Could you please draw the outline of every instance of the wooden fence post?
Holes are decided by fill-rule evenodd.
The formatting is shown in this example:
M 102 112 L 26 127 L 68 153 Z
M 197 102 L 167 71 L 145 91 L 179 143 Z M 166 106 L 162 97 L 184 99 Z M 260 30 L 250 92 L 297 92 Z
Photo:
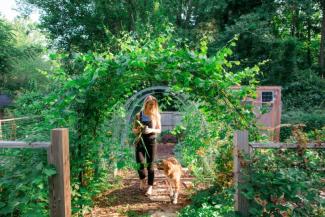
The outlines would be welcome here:
M 249 149 L 248 140 L 248 132 L 246 131 L 235 131 L 234 136 L 234 178 L 236 191 L 235 192 L 235 211 L 237 211 L 243 216 L 248 216 L 249 206 L 248 200 L 241 193 L 239 186 L 240 185 L 244 183 L 243 176 L 241 172 L 241 166 L 240 162 L 243 156 L 250 153 Z
M 49 178 L 49 195 L 50 217 L 71 217 L 71 205 L 70 182 L 70 174 L 69 151 L 69 136 L 67 128 L 58 128 L 52 130 L 51 137 L 51 144 L 48 150 L 48 163 L 54 165 L 58 173 Z

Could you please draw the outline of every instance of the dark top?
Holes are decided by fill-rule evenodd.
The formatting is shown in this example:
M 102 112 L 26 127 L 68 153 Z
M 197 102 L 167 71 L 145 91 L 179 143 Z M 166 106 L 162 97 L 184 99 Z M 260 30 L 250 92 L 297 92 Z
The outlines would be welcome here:
M 140 117 L 139 121 L 144 125 L 150 127 L 148 128 L 153 128 L 152 123 L 152 122 L 151 118 L 143 113 L 143 111 L 140 112 Z M 142 137 L 144 138 L 148 137 L 146 138 L 156 138 L 156 133 L 152 133 L 148 134 L 142 134 Z

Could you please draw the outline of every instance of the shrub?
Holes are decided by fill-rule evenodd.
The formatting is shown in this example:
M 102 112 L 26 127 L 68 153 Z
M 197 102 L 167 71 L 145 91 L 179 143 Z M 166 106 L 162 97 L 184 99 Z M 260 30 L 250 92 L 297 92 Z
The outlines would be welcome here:
M 283 114 L 281 123 L 284 124 L 305 124 L 304 130 L 305 132 L 309 132 L 313 131 L 317 129 L 321 129 L 325 124 L 325 112 L 322 110 L 317 110 L 312 112 L 296 111 L 290 111 Z M 291 127 L 289 126 L 285 126 L 281 128 L 280 135 L 280 140 L 283 141 L 291 136 Z
M 200 217 L 214 216 L 218 217 L 220 216 L 235 217 L 236 215 L 234 211 L 233 200 L 233 189 L 226 189 L 222 190 L 214 187 L 208 189 L 197 192 L 197 194 L 192 197 L 192 204 L 187 206 L 180 211 L 179 216 L 182 217 L 191 217 L 195 216 Z
M 321 169 L 325 166 L 324 150 L 307 150 L 303 156 L 299 156 L 295 150 L 288 150 L 284 151 L 280 149 L 276 150 L 260 151 L 255 150 L 255 154 L 250 160 L 254 162 L 246 172 L 249 172 L 249 176 L 247 176 L 248 182 L 245 186 L 239 186 L 243 189 L 245 197 L 250 200 L 250 209 L 249 211 L 252 216 L 306 216 L 313 217 L 324 216 L 325 212 L 324 205 L 324 199 L 321 199 L 320 192 L 324 185 L 321 181 L 325 178 L 324 173 Z

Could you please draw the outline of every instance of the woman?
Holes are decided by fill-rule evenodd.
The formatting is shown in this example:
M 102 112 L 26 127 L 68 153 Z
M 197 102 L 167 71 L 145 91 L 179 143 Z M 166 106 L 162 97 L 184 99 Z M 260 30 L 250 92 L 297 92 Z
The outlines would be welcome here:
M 153 162 L 156 157 L 157 146 L 156 141 L 156 134 L 161 132 L 161 122 L 158 105 L 157 99 L 150 95 L 146 97 L 142 110 L 136 115 L 136 119 L 142 124 L 142 127 L 135 123 L 133 128 L 133 132 L 137 135 L 141 134 L 144 144 L 142 144 L 141 138 L 137 143 L 135 148 L 136 154 L 136 162 L 141 165 L 138 171 L 140 182 L 140 188 L 142 191 L 145 187 L 145 177 L 146 179 L 145 169 L 147 169 L 148 177 L 148 188 L 145 195 L 150 196 L 152 193 L 152 189 L 154 181 L 154 173 Z

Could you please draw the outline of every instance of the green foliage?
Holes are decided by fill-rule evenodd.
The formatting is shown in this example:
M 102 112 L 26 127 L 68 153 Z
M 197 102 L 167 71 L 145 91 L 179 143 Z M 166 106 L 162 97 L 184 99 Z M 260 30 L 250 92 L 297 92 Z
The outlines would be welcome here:
M 288 83 L 283 89 L 284 98 L 283 100 L 285 105 L 284 107 L 286 111 L 295 110 L 304 110 L 308 112 L 314 112 L 314 110 L 324 109 L 325 103 L 325 89 L 323 88 L 325 85 L 325 80 L 319 78 L 313 71 L 308 70 L 304 71 L 300 71 L 292 77 L 292 82 Z
M 63 49 L 67 51 L 71 50 L 85 52 L 89 50 L 106 51 L 107 47 L 116 48 L 116 37 L 119 38 L 120 34 L 125 31 L 135 33 L 143 36 L 152 31 L 156 35 L 166 30 L 164 24 L 169 23 L 176 27 L 176 33 L 181 39 L 189 38 L 195 48 L 203 35 L 213 39 L 219 34 L 219 30 L 224 28 L 228 24 L 233 24 L 240 16 L 250 12 L 254 8 L 261 6 L 261 1 L 246 1 L 210 1 L 204 0 L 182 1 L 166 0 L 162 1 L 150 0 L 110 1 L 110 2 L 95 0 L 84 0 L 76 2 L 68 2 L 61 0 L 55 2 L 48 0 L 20 0 L 22 11 L 27 14 L 31 6 L 42 10 L 41 23 L 41 27 L 49 32 L 49 36 L 53 39 L 56 48 Z M 63 22 L 61 17 L 65 17 Z
M 240 186 L 244 191 L 244 195 L 251 201 L 250 212 L 252 216 L 281 216 L 285 215 L 292 216 L 322 216 L 325 214 L 324 201 L 320 196 L 320 191 L 323 185 L 324 173 L 322 170 L 325 164 L 323 150 L 315 151 L 306 151 L 304 155 L 300 157 L 295 150 L 290 150 L 284 151 L 280 149 L 260 152 L 256 150 L 251 160 L 254 163 L 250 165 L 249 172 L 248 183 L 244 186 Z
M 201 116 L 185 118 L 184 126 L 176 129 L 183 142 L 177 146 L 179 156 L 185 165 L 189 165 L 198 177 L 208 177 L 222 186 L 227 186 L 231 180 L 232 129 L 247 128 L 255 132 L 251 108 L 240 103 L 246 96 L 254 96 L 254 88 L 258 83 L 255 78 L 260 69 L 255 64 L 267 60 L 262 67 L 263 74 L 258 75 L 264 85 L 282 85 L 284 108 L 283 123 L 305 123 L 311 137 L 322 138 L 323 130 L 311 131 L 323 126 L 324 86 L 323 72 L 318 63 L 320 42 L 321 24 L 323 1 L 306 0 L 274 1 L 233 0 L 210 1 L 204 0 L 182 1 L 167 0 L 163 1 L 150 0 L 108 1 L 90 0 L 76 1 L 22 0 L 18 2 L 42 9 L 41 27 L 48 32 L 52 46 L 60 52 L 50 55 L 53 65 L 42 59 L 44 45 L 39 34 L 33 37 L 35 26 L 23 23 L 10 24 L 0 19 L 0 91 L 18 94 L 16 115 L 41 115 L 42 121 L 27 128 L 19 137 L 29 141 L 37 139 L 49 140 L 49 129 L 56 127 L 66 127 L 70 128 L 73 202 L 74 213 L 91 206 L 91 197 L 105 187 L 106 177 L 116 167 L 131 166 L 132 150 L 128 148 L 130 138 L 121 146 L 118 135 L 123 126 L 116 123 L 125 118 L 124 102 L 137 91 L 153 85 L 169 85 L 176 92 L 189 94 L 191 100 L 199 102 L 198 110 L 207 123 L 202 124 Z M 219 215 L 219 209 L 208 203 L 202 210 L 203 215 Z M 282 175 L 289 172 L 295 180 L 299 178 L 297 170 L 282 170 L 278 177 L 285 181 L 289 177 Z M 238 91 L 232 91 L 229 87 L 241 84 L 249 85 Z M 25 205 L 19 205 L 9 209 L 15 213 L 25 209 Z M 2 188 L 10 195 L 14 191 L 12 186 L 6 185 Z M 169 108 L 170 99 L 160 99 L 164 108 Z M 281 138 L 289 138 L 290 134 L 281 130 Z M 256 140 L 258 135 L 251 133 L 251 140 Z M 236 40 L 224 46 L 236 34 Z M 53 66 L 57 68 L 54 72 L 48 69 Z M 0 209 L 4 207 L 4 202 L 0 202 Z M 22 170 L 28 173 L 27 165 Z M 196 214 L 196 209 L 187 211 Z M 60 53 L 63 49 L 69 53 Z M 44 207 L 37 207 L 43 212 Z
M 40 93 L 30 96 L 22 96 L 18 110 L 21 115 L 33 113 L 42 116 L 43 120 L 39 127 L 40 132 L 45 132 L 41 129 L 49 129 L 57 127 L 68 127 L 70 132 L 71 177 L 73 196 L 72 204 L 75 212 L 80 212 L 90 207 L 92 203 L 91 197 L 105 187 L 107 176 L 113 172 L 114 166 L 120 167 L 130 165 L 133 150 L 124 144 L 120 144 L 119 135 L 120 129 L 116 123 L 124 119 L 125 115 L 123 104 L 134 92 L 153 85 L 170 85 L 174 91 L 186 93 L 194 100 L 200 100 L 202 104 L 199 109 L 210 123 L 219 123 L 221 128 L 223 123 L 233 127 L 246 127 L 251 126 L 251 114 L 249 109 L 240 105 L 240 101 L 247 95 L 254 95 L 255 75 L 259 70 L 258 66 L 250 68 L 235 73 L 230 69 L 239 62 L 235 61 L 228 61 L 227 57 L 232 54 L 231 48 L 226 47 L 219 51 L 217 55 L 209 58 L 206 55 L 206 45 L 202 44 L 202 48 L 198 51 L 180 47 L 177 40 L 173 40 L 172 28 L 168 27 L 167 32 L 157 37 L 151 38 L 149 34 L 146 38 L 138 39 L 133 36 L 126 34 L 119 41 L 120 52 L 116 54 L 108 53 L 98 54 L 94 53 L 80 54 L 74 56 L 73 62 L 82 72 L 78 74 L 71 73 L 63 66 L 48 74 L 47 77 L 51 82 L 47 92 Z M 231 86 L 241 84 L 242 80 L 248 81 L 249 86 L 238 90 L 228 91 Z M 53 54 L 50 58 L 59 66 L 60 60 L 66 58 L 67 54 Z M 213 144 L 199 139 L 196 148 L 206 145 Z M 131 139 L 125 143 L 130 144 Z
M 17 20 L 12 23 L 0 20 L 1 35 L 0 36 L 0 45 L 2 48 L 0 52 L 0 69 L 1 73 L 0 77 L 1 81 L 0 88 L 0 92 L 4 92 L 14 96 L 21 91 L 28 89 L 27 90 L 44 88 L 46 84 L 46 80 L 41 71 L 49 71 L 50 65 L 43 57 L 44 53 L 45 41 L 44 36 L 36 29 L 36 25 L 23 20 Z
M 49 166 L 47 162 L 47 152 L 43 149 L 1 149 L 0 152 L 0 199 L 1 203 L 0 216 L 36 216 L 34 217 L 48 216 L 48 194 L 49 190 L 48 183 L 48 177 L 55 174 L 55 169 Z M 42 117 L 36 117 L 33 119 L 23 120 L 14 122 L 16 139 L 20 141 L 26 141 L 30 142 L 39 141 L 50 141 L 50 129 L 55 128 L 50 123 L 45 121 Z M 19 117 L 24 116 L 30 116 L 39 115 L 44 109 L 45 102 L 43 101 L 44 97 L 44 92 L 28 92 L 25 94 L 20 95 L 16 102 L 19 107 L 14 111 L 14 115 Z M 2 125 L 4 131 L 11 133 L 12 129 L 7 129 L 7 125 Z
M 234 49 L 235 53 L 234 58 L 241 59 L 241 65 L 237 67 L 241 70 L 248 66 L 250 67 L 262 61 L 269 60 L 263 67 L 263 74 L 260 78 L 264 85 L 283 85 L 284 106 L 288 109 L 292 107 L 303 109 L 322 105 L 323 94 L 316 94 L 319 92 L 323 93 L 323 79 L 320 75 L 322 71 L 319 66 L 319 52 L 321 27 L 322 1 L 307 0 L 273 1 L 254 1 L 250 0 L 230 1 L 213 1 L 199 0 L 175 2 L 170 0 L 160 1 L 153 0 L 129 1 L 115 1 L 109 2 L 94 0 L 85 0 L 76 2 L 28 0 L 19 0 L 25 13 L 32 6 L 42 10 L 41 27 L 48 31 L 55 47 L 69 52 L 70 54 L 65 61 L 65 67 L 69 68 L 74 58 L 74 52 L 98 51 L 103 52 L 109 51 L 119 53 L 119 40 L 125 31 L 144 38 L 147 34 L 158 35 L 166 30 L 166 23 L 170 23 L 175 26 L 175 34 L 182 39 L 179 43 L 196 49 L 200 47 L 200 41 L 203 37 L 210 42 L 208 47 L 209 55 L 215 55 L 223 45 L 237 34 L 239 38 L 237 45 Z M 306 86 L 306 81 L 310 80 L 310 73 L 315 75 L 315 85 L 310 81 Z M 309 103 L 303 104 L 306 98 L 312 99 Z M 296 90 L 305 97 L 296 94 Z M 64 23 L 60 17 L 65 17 Z M 78 73 L 83 70 L 74 70 Z
M 11 24 L 13 27 L 13 33 L 15 36 L 15 46 L 17 50 L 17 54 L 11 58 L 10 80 L 8 83 L 11 89 L 17 92 L 25 89 L 29 90 L 34 89 L 42 89 L 46 88 L 47 84 L 46 78 L 42 72 L 51 70 L 51 65 L 45 56 L 46 54 L 46 50 L 47 42 L 44 35 L 37 29 L 36 24 L 30 22 L 25 20 L 17 20 Z
M 213 129 L 210 124 L 206 122 L 204 115 L 196 108 L 192 106 L 185 109 L 185 114 L 182 119 L 182 123 L 173 130 L 173 134 L 177 136 L 180 142 L 176 144 L 175 151 L 176 156 L 181 162 L 181 164 L 189 168 L 192 173 L 197 177 L 201 177 L 201 181 L 207 178 L 213 179 L 215 175 L 213 168 L 215 150 L 216 150 L 213 144 L 216 141 L 211 134 L 212 133 L 209 129 Z
M 214 53 L 218 49 L 235 34 L 239 34 L 239 39 L 235 51 L 236 58 L 241 59 L 241 67 L 251 66 L 261 61 L 268 60 L 267 64 L 262 66 L 263 74 L 260 76 L 261 84 L 266 85 L 281 85 L 283 89 L 282 97 L 285 110 L 292 110 L 297 109 L 304 110 L 310 110 L 324 106 L 324 78 L 320 76 L 320 71 L 318 66 L 319 60 L 320 35 L 321 11 L 319 2 L 310 0 L 306 1 L 296 0 L 290 1 L 263 1 L 247 13 L 243 14 L 231 22 L 227 23 L 224 30 L 217 33 L 218 35 L 212 42 L 209 48 L 210 53 Z M 229 11 L 233 12 L 233 8 L 227 7 Z
M 48 186 L 47 181 L 48 177 L 55 174 L 56 172 L 54 168 L 47 166 L 46 150 L 1 150 L 0 179 L 0 215 L 3 216 L 11 215 L 16 216 L 48 216 Z
M 282 114 L 282 121 L 281 119 L 282 124 L 286 125 L 287 124 L 291 125 L 298 124 L 303 124 L 305 125 L 304 130 L 306 132 L 311 132 L 320 129 L 324 126 L 325 126 L 325 116 L 323 111 L 321 110 L 315 110 L 311 112 L 297 111 L 292 111 Z M 282 128 L 281 126 L 280 137 L 281 141 L 283 141 L 291 136 L 291 126 L 283 126 Z
M 183 111 L 184 115 L 181 124 L 173 130 L 173 134 L 177 136 L 179 143 L 176 144 L 175 149 L 175 154 L 182 164 L 184 166 L 189 168 L 191 172 L 196 178 L 196 182 L 201 183 L 203 182 L 208 183 L 216 183 L 221 186 L 230 186 L 232 177 L 231 173 L 232 167 L 232 150 L 231 137 L 233 130 L 232 126 L 225 127 L 223 122 L 216 121 L 214 122 L 208 122 L 206 116 L 193 105 L 188 107 Z M 197 107 L 201 107 L 198 103 Z
M 194 216 L 203 217 L 210 216 L 221 217 L 225 216 L 229 217 L 233 217 L 237 216 L 234 211 L 233 200 L 233 195 L 234 191 L 230 189 L 220 189 L 213 187 L 208 189 L 197 192 L 192 198 L 192 203 L 181 210 L 179 214 L 180 217 L 190 217 Z
M 1 81 L 0 88 L 3 89 L 6 82 L 7 81 L 6 76 L 10 69 L 10 56 L 13 55 L 15 49 L 12 43 L 13 35 L 11 31 L 11 28 L 4 20 L 0 19 L 0 45 L 2 48 L 0 51 L 0 71 L 1 71 L 0 75 Z

